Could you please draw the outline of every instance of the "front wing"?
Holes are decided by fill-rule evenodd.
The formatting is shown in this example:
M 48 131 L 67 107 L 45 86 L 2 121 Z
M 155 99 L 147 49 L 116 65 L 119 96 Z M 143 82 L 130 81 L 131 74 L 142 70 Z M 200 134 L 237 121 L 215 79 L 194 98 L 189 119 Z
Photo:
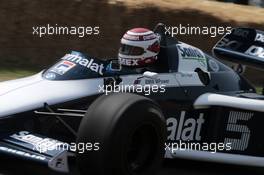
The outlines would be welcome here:
M 69 149 L 68 144 L 53 139 L 38 135 L 30 133 L 26 131 L 21 131 L 21 132 L 6 136 L 3 136 L 0 140 L 0 157 L 5 159 L 12 160 L 27 161 L 36 163 L 47 167 L 58 172 L 62 172 L 65 173 L 69 172 L 69 165 L 68 160 L 69 156 L 73 156 L 75 154 L 67 150 Z

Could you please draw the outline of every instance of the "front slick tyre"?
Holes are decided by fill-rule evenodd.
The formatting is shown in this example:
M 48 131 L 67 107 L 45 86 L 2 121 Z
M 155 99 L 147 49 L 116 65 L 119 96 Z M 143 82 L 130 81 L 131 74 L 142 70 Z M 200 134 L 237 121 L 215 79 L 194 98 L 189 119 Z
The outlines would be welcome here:
M 97 151 L 87 151 L 83 154 L 77 154 L 77 161 L 82 175 L 90 174 L 93 175 L 152 175 L 156 174 L 161 164 L 164 157 L 164 145 L 166 134 L 166 130 L 164 117 L 158 105 L 151 100 L 142 96 L 126 93 L 115 93 L 108 96 L 104 95 L 98 98 L 89 108 L 80 125 L 77 141 L 77 143 L 85 143 L 89 142 L 96 143 L 100 143 L 100 149 Z

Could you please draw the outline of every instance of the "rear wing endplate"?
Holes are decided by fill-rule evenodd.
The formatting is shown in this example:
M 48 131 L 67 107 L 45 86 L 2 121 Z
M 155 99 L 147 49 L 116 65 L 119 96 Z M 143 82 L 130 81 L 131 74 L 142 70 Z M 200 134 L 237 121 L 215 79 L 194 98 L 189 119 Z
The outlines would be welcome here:
M 212 51 L 215 56 L 222 59 L 236 63 L 255 67 L 263 70 L 264 68 L 264 32 L 259 30 L 248 28 L 234 28 L 231 32 L 230 34 L 226 34 L 213 48 Z

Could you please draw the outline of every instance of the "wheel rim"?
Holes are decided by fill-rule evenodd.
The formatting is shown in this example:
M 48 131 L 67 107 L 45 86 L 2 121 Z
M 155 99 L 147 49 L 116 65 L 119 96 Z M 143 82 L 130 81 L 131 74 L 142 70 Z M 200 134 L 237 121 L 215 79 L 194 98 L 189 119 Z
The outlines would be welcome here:
M 158 143 L 158 135 L 155 128 L 152 125 L 148 124 L 144 124 L 139 127 L 135 130 L 130 138 L 126 153 L 126 157 L 128 172 L 130 172 L 130 174 L 136 174 L 141 172 L 148 168 L 152 163 L 154 161 L 155 155 L 156 153 L 157 155 Z

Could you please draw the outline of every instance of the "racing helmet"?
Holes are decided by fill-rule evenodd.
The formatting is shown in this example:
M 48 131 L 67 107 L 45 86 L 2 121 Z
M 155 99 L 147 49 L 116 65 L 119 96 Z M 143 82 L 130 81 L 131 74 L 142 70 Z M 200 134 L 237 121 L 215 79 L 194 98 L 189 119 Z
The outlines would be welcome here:
M 133 28 L 135 29 L 128 30 L 123 36 L 121 40 L 121 45 L 119 51 L 118 57 L 119 61 L 122 66 L 141 67 L 143 67 L 153 63 L 157 60 L 157 56 L 160 50 L 160 39 L 159 35 L 148 29 L 144 28 Z

